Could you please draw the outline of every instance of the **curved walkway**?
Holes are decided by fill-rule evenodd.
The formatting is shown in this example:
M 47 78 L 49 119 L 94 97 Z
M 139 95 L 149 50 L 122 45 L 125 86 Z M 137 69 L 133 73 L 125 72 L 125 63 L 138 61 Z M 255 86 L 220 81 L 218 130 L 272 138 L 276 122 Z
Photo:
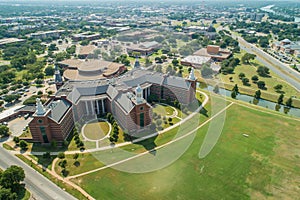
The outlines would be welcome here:
M 202 124 L 201 123 L 198 127 L 191 131 L 186 134 L 183 135 L 162 145 L 145 152 L 141 153 L 126 159 L 110 164 L 90 171 L 75 175 L 67 177 L 67 179 L 71 179 L 79 177 L 85 175 L 95 172 L 103 170 L 111 167 L 128 161 L 142 156 L 148 154 L 149 154 L 149 152 L 155 151 L 169 145 L 182 139 L 192 134 L 199 129 L 205 125 L 226 110 L 231 106 L 235 103 L 234 102 L 230 102 L 232 103 L 228 105 L 212 117 L 207 120 Z

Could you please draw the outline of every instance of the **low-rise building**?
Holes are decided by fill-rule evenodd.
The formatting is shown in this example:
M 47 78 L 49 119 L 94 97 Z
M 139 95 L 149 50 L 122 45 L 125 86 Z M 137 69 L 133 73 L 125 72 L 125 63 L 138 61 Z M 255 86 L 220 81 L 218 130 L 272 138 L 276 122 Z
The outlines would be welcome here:
M 26 36 L 36 39 L 42 39 L 50 37 L 60 38 L 58 37 L 62 36 L 60 35 L 66 31 L 64 30 L 53 30 L 51 31 L 43 31 L 29 34 Z
M 91 60 L 68 59 L 58 63 L 60 66 L 65 68 L 66 69 L 63 74 L 63 77 L 67 80 L 79 81 L 90 80 L 95 80 L 99 79 L 115 77 L 123 73 L 126 69 L 125 65 L 123 64 L 112 62 L 100 60 L 93 59 Z
M 207 48 L 203 48 L 197 51 L 192 55 L 197 56 L 209 57 L 214 61 L 222 61 L 230 57 L 232 54 L 229 50 L 223 49 L 222 50 L 219 46 L 213 45 L 208 45 Z
M 82 33 L 73 35 L 72 38 L 73 41 L 90 40 L 88 41 L 96 40 L 101 38 L 100 34 L 97 33 L 95 34 L 87 32 L 86 33 Z
M 154 41 L 150 42 L 146 42 L 137 44 L 132 44 L 131 46 L 127 47 L 127 52 L 130 56 L 131 55 L 135 52 L 138 53 L 140 53 L 141 56 L 148 56 L 150 55 L 161 48 L 161 46 L 158 42 Z
M 288 39 L 285 39 L 281 41 L 276 41 L 271 45 L 272 49 L 278 52 L 294 55 L 299 58 L 300 56 L 300 42 L 293 42 Z

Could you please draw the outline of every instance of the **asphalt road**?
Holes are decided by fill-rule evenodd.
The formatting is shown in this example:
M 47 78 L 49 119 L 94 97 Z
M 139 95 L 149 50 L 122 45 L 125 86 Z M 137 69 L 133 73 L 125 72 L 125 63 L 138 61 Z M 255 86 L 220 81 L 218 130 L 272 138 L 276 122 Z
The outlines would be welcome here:
M 12 165 L 16 165 L 21 167 L 24 169 L 26 177 L 24 181 L 26 185 L 26 187 L 32 194 L 35 199 L 40 200 L 73 200 L 77 199 L 75 198 L 68 193 L 63 190 L 33 169 L 10 153 L 3 149 L 2 145 L 0 145 L 0 168 L 5 169 Z
M 255 46 L 247 42 L 243 39 L 240 37 L 238 37 L 239 42 L 241 49 L 245 50 L 249 53 L 255 54 L 257 56 L 256 59 L 269 68 L 279 76 L 282 78 L 291 85 L 297 90 L 300 91 L 300 73 L 293 69 L 285 65 L 274 58 L 262 50 Z

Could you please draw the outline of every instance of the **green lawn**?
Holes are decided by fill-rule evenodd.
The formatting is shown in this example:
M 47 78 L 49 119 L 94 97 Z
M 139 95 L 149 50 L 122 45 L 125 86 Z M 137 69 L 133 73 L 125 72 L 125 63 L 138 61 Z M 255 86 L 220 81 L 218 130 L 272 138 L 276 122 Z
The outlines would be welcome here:
M 153 107 L 153 112 L 157 113 L 159 115 L 164 116 L 168 115 L 169 116 L 173 115 L 174 111 L 175 110 L 171 107 L 167 105 L 159 104 L 155 104 Z
M 97 155 L 97 153 L 91 154 L 92 153 L 88 153 L 84 154 L 79 154 L 79 156 L 77 160 L 79 162 L 75 162 L 74 158 L 73 160 L 73 155 L 66 155 L 67 165 L 66 170 L 68 171 L 68 175 L 70 176 L 92 170 L 93 169 L 98 168 L 104 166 L 100 161 L 96 159 L 95 155 Z M 58 161 L 55 166 L 55 170 L 57 174 L 60 174 L 62 169 L 58 165 L 59 161 Z
M 94 140 L 98 140 L 104 137 L 108 134 L 109 130 L 109 126 L 107 122 L 99 121 L 101 122 L 95 121 L 97 122 L 92 122 L 87 124 L 84 128 L 84 135 L 89 139 Z
M 147 173 L 137 174 L 118 171 L 110 168 L 81 177 L 73 180 L 82 187 L 89 193 L 96 198 L 125 199 L 251 199 L 263 199 L 267 198 L 278 199 L 295 199 L 299 193 L 300 160 L 297 150 L 300 139 L 300 135 L 295 133 L 300 132 L 299 121 L 283 118 L 236 105 L 232 105 L 226 112 L 226 122 L 222 130 L 222 134 L 216 145 L 207 157 L 200 159 L 198 153 L 208 129 L 208 124 L 198 130 L 195 138 L 192 144 L 180 158 L 170 165 L 162 169 Z M 157 150 L 155 155 L 148 154 L 144 156 L 127 162 L 126 164 L 133 164 L 133 166 L 143 163 L 142 167 L 147 165 L 146 161 L 155 162 L 161 162 L 161 160 L 155 160 L 164 149 Z M 219 122 L 221 116 L 215 118 L 213 121 Z M 148 160 L 143 157 L 152 157 Z M 242 136 L 247 133 L 249 137 Z
M 300 106 L 300 93 L 294 88 L 275 74 L 275 73 L 270 70 L 270 77 L 259 77 L 256 71 L 258 66 L 263 65 L 256 60 L 253 61 L 251 61 L 251 65 L 246 64 L 242 64 L 238 65 L 235 69 L 234 74 L 229 74 L 225 75 L 220 73 L 218 76 L 224 84 L 225 88 L 230 89 L 237 83 L 239 87 L 241 92 L 253 96 L 255 91 L 259 90 L 257 84 L 253 83 L 251 79 L 254 74 L 258 76 L 260 81 L 265 81 L 267 90 L 261 90 L 262 94 L 262 98 L 277 102 L 277 100 L 280 94 L 274 88 L 277 84 L 281 84 L 283 86 L 282 90 L 287 99 L 292 96 L 297 96 L 297 102 L 295 99 L 295 106 Z M 243 85 L 242 81 L 239 79 L 239 75 L 242 71 L 250 81 L 248 86 Z M 240 59 L 245 52 L 244 50 L 239 54 L 235 54 L 235 58 L 236 57 Z M 230 81 L 229 77 L 233 78 L 232 82 Z

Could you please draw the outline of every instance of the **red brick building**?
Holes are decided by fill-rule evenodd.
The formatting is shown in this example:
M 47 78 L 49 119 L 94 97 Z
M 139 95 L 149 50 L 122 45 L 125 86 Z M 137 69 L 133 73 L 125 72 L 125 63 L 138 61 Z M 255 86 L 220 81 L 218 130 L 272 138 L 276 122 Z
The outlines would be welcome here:
M 195 100 L 196 82 L 193 68 L 188 78 L 175 77 L 155 72 L 139 69 L 135 69 L 117 78 L 96 80 L 92 81 L 68 81 L 59 89 L 56 95 L 44 109 L 40 103 L 37 104 L 37 110 L 32 121 L 29 126 L 35 141 L 44 143 L 52 141 L 50 140 L 62 141 L 66 138 L 76 122 L 84 124 L 87 120 L 96 118 L 104 115 L 109 112 L 113 114 L 118 123 L 124 130 L 128 130 L 129 134 L 134 134 L 151 125 L 152 119 L 152 107 L 146 100 L 151 96 L 158 100 L 163 99 L 173 101 L 177 100 L 182 104 L 189 104 Z

